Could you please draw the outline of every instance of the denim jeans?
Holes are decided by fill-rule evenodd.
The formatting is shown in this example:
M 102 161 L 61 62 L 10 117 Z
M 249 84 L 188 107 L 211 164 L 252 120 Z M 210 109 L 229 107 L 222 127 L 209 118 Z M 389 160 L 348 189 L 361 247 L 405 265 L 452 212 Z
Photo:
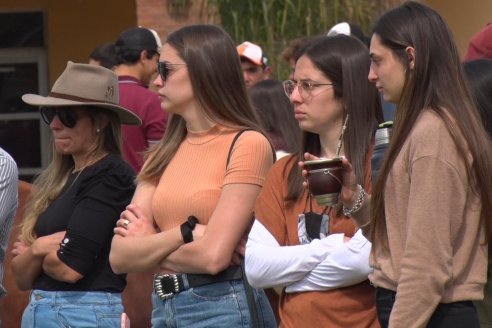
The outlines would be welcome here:
M 230 328 L 231 327 L 251 327 L 252 323 L 245 290 L 244 285 L 242 280 L 232 280 L 223 282 L 215 283 L 189 289 L 175 295 L 171 299 L 161 300 L 154 292 L 152 296 L 153 309 L 152 314 L 152 327 L 158 328 L 165 327 L 185 327 L 189 328 L 198 327 Z M 259 318 L 259 322 L 262 327 L 277 327 L 274 315 L 264 291 L 254 289 L 255 298 L 257 306 L 257 310 Z
M 478 328 L 480 327 L 476 310 L 472 301 L 460 301 L 462 302 L 444 303 L 439 303 L 429 321 L 426 328 Z M 396 293 L 390 290 L 378 287 L 376 290 L 376 304 L 378 319 L 382 328 L 387 328 L 389 323 L 389 318 L 395 301 Z
M 21 328 L 34 328 L 78 327 L 120 327 L 121 315 L 123 311 L 123 307 L 120 293 L 96 292 L 54 292 L 50 291 L 34 290 L 31 294 L 30 301 L 23 314 Z

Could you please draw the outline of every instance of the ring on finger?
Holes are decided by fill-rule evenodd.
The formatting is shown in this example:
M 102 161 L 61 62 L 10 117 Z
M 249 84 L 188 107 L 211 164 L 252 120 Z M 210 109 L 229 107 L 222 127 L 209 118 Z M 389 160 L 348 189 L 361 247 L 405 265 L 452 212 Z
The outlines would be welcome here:
M 130 220 L 126 219 L 123 221 L 123 225 L 126 229 L 128 226 L 131 222 Z

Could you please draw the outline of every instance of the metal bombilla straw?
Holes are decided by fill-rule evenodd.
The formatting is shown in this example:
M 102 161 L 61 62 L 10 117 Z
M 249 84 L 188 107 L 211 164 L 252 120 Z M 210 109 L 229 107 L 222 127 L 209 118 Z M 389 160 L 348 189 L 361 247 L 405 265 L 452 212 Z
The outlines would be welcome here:
M 339 157 L 339 152 L 340 154 L 341 147 L 343 143 L 343 139 L 344 133 L 346 129 L 349 116 L 349 114 L 347 114 L 343 125 L 341 131 L 338 142 L 336 152 L 336 157 Z

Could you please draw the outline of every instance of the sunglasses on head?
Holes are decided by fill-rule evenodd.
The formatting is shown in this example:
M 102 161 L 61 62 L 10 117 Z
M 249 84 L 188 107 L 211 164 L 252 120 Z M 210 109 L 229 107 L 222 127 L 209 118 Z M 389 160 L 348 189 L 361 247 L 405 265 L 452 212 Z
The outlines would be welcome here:
M 166 81 L 168 77 L 170 72 L 175 71 L 177 68 L 172 69 L 172 66 L 178 66 L 183 65 L 181 66 L 186 66 L 186 64 L 182 63 L 176 63 L 162 62 L 158 62 L 157 65 L 157 69 L 162 81 Z
M 40 107 L 40 113 L 42 118 L 45 123 L 49 125 L 53 120 L 56 115 L 57 115 L 63 125 L 69 128 L 74 128 L 79 118 L 78 112 L 71 108 L 70 109 L 64 108 L 44 107 Z

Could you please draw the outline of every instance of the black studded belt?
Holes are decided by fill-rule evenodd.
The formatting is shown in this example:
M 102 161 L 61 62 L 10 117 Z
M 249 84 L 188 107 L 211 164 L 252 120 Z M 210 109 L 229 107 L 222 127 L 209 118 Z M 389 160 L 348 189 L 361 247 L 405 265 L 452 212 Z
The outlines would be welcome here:
M 161 300 L 166 300 L 187 289 L 214 283 L 242 279 L 243 277 L 241 267 L 237 266 L 233 266 L 215 275 L 205 274 L 186 274 L 182 273 L 176 274 L 156 274 L 153 279 L 154 291 Z

